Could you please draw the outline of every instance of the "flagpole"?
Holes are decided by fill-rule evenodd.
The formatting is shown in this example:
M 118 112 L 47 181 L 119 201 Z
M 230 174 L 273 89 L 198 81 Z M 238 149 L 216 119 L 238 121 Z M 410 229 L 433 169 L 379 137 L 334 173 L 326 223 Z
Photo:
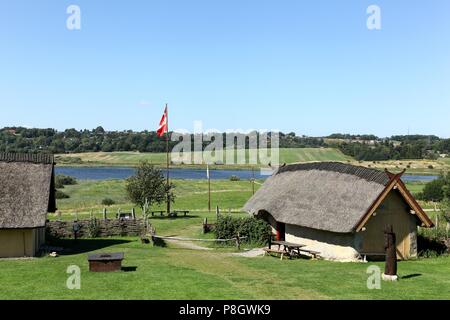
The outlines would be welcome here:
M 169 150 L 169 118 L 168 105 L 166 102 L 166 149 L 167 169 L 167 215 L 170 215 L 171 210 L 170 209 L 171 205 L 170 200 L 170 192 L 169 187 L 170 183 L 169 172 L 170 167 Z
M 210 176 L 209 167 L 207 164 L 208 180 L 208 211 L 211 212 L 211 189 Z
M 254 168 L 252 165 L 252 193 L 254 196 L 255 192 L 255 177 L 254 172 Z

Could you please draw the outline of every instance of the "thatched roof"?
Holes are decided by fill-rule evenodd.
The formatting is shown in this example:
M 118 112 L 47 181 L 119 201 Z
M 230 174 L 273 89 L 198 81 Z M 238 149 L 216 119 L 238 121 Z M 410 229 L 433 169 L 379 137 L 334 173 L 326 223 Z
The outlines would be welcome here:
M 317 163 L 297 164 L 282 167 L 272 176 L 271 176 L 247 203 L 243 209 L 254 215 L 261 215 L 264 211 L 270 213 L 276 221 L 288 224 L 298 225 L 315 229 L 341 233 L 349 233 L 355 231 L 357 226 L 379 197 L 388 186 L 393 187 L 393 178 L 389 173 L 373 169 L 334 162 L 321 162 Z
M 45 226 L 47 212 L 53 212 L 56 208 L 54 192 L 54 163 L 53 156 L 49 155 L 13 154 L 0 153 L 0 228 L 12 229 L 19 228 L 32 228 Z

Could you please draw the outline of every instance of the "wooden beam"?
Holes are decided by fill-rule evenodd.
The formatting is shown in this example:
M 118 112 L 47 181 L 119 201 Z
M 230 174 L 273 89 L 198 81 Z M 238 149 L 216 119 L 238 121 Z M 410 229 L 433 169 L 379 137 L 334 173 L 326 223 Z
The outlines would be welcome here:
M 389 193 L 397 183 L 405 171 L 402 172 L 397 174 L 390 174 L 386 169 L 386 172 L 390 178 L 390 180 L 383 191 L 380 194 L 369 208 L 365 215 L 363 216 L 356 226 L 355 232 L 356 231 L 357 232 L 361 231 L 363 227 L 364 227 L 375 211 L 380 205 L 384 200 Z
M 405 200 L 412 209 L 423 223 L 425 224 L 425 226 L 430 228 L 434 226 L 434 224 L 424 211 L 406 187 L 403 181 L 399 180 L 398 183 L 398 189 Z

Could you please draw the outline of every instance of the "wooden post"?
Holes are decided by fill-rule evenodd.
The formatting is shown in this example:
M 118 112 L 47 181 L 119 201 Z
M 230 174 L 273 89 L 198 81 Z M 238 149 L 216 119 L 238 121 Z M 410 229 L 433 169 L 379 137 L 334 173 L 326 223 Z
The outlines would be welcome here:
M 216 206 L 216 220 L 218 220 L 220 213 L 220 211 L 219 206 Z
M 203 234 L 207 233 L 207 224 L 208 222 L 206 217 L 205 216 L 203 223 Z
M 439 216 L 436 212 L 435 223 L 435 227 L 436 239 L 438 236 L 439 220 Z
M 236 239 L 236 245 L 238 250 L 240 250 L 240 235 L 238 231 Z
M 107 220 L 107 211 L 106 206 L 103 210 L 103 219 L 106 220 Z
M 396 240 L 396 236 L 393 230 L 392 225 L 387 225 L 384 231 L 385 235 L 385 244 L 386 256 L 385 271 L 383 277 L 384 280 L 397 280 L 397 263 Z
M 133 220 L 136 220 L 135 209 L 136 208 L 132 208 L 132 213 L 131 211 L 132 215 Z
M 449 238 L 449 234 L 450 224 L 448 221 L 446 224 L 446 238 L 448 239 Z

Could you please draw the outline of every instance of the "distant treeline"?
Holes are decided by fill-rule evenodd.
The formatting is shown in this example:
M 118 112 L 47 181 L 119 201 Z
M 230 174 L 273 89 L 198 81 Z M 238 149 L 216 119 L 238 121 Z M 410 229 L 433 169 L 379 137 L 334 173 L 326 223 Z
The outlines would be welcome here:
M 9 127 L 0 129 L 0 152 L 51 153 L 59 154 L 68 153 L 99 152 L 129 151 L 150 152 L 166 152 L 166 137 L 159 138 L 154 131 L 146 131 L 138 132 L 129 130 L 127 131 L 106 131 L 101 127 L 91 130 L 84 130 L 68 129 L 64 131 L 57 131 L 54 129 L 32 129 L 20 127 L 14 128 Z M 318 147 L 325 146 L 323 139 L 297 136 L 293 133 L 287 134 L 280 133 L 280 147 L 287 148 Z M 179 142 L 175 141 L 170 141 L 170 147 L 174 146 Z M 226 143 L 226 135 L 222 133 L 224 144 Z M 270 147 L 270 133 L 266 144 Z M 205 141 L 204 147 L 210 142 Z M 248 148 L 248 139 L 245 143 Z M 193 134 L 191 138 L 193 141 Z
M 435 136 L 413 135 L 408 136 L 395 136 L 383 139 L 378 138 L 365 140 L 357 140 L 351 139 L 335 145 L 345 154 L 353 157 L 357 160 L 372 161 L 390 160 L 411 159 L 438 159 L 441 155 L 450 153 L 450 139 L 441 139 Z M 330 147 L 333 144 L 329 143 Z
M 91 130 L 84 130 L 68 129 L 64 131 L 58 131 L 54 129 L 40 129 L 17 127 L 0 128 L 0 152 L 51 153 L 61 154 L 68 153 L 128 151 L 151 152 L 166 152 L 166 138 L 158 138 L 155 131 L 106 131 L 101 127 Z M 358 160 L 377 161 L 381 160 L 437 158 L 442 153 L 450 154 L 450 139 L 441 139 L 435 136 L 412 135 L 406 136 L 395 136 L 388 138 L 380 138 L 373 135 L 363 135 L 333 134 L 327 137 L 316 137 L 298 136 L 292 133 L 279 133 L 279 147 L 284 148 L 330 147 L 337 147 L 345 154 L 353 157 Z M 170 140 L 170 147 L 175 146 L 178 142 Z M 223 141 L 226 141 L 225 134 L 223 134 Z M 270 138 L 267 143 L 270 147 Z M 205 147 L 209 142 L 204 142 Z

